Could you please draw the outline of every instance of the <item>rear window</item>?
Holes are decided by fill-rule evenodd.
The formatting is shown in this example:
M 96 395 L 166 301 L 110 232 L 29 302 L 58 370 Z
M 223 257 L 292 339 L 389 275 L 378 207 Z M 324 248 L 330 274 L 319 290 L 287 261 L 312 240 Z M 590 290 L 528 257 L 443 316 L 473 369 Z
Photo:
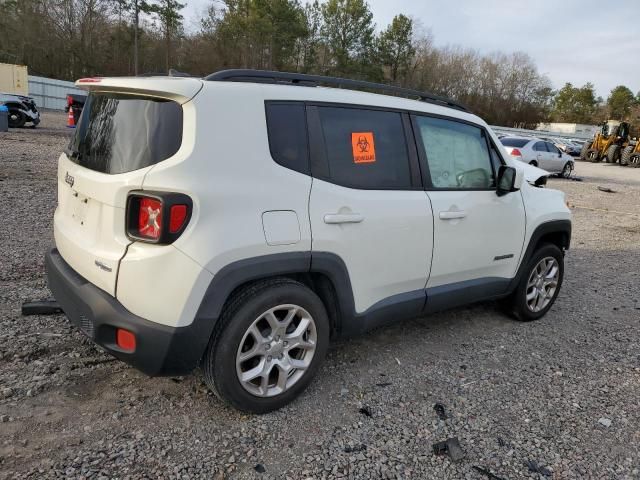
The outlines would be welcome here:
M 505 137 L 500 140 L 503 145 L 509 147 L 513 147 L 520 148 L 525 146 L 530 140 L 526 139 L 515 138 L 511 138 Z
M 174 155 L 180 147 L 182 141 L 183 115 L 181 105 L 169 100 L 118 94 L 93 94 L 88 95 L 75 135 L 72 139 L 67 152 L 73 162 L 95 171 L 111 174 L 130 172 L 158 163 Z

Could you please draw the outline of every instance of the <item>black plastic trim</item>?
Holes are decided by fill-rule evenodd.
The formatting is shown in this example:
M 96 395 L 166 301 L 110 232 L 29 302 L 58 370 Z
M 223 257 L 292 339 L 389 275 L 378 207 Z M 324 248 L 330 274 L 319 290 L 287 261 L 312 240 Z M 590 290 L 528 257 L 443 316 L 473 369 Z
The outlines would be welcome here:
M 426 292 L 427 297 L 426 306 L 424 312 L 426 314 L 470 304 L 502 297 L 508 295 L 511 279 L 507 278 L 491 277 L 487 278 L 476 279 L 428 288 Z
M 69 266 L 57 250 L 53 249 L 45 255 L 45 264 L 49 287 L 69 320 L 95 342 L 117 358 L 152 376 L 189 374 L 197 365 L 207 345 L 210 333 L 205 324 L 199 323 L 184 327 L 175 328 L 152 322 L 131 313 L 117 300 L 82 277 Z M 134 352 L 125 352 L 116 345 L 116 328 L 122 328 L 136 334 L 136 348 Z
M 509 288 L 510 292 L 514 290 L 518 284 L 530 259 L 533 255 L 538 244 L 545 235 L 554 234 L 561 234 L 563 237 L 563 245 L 560 246 L 564 251 L 568 250 L 570 246 L 572 227 L 570 220 L 555 220 L 540 224 L 534 231 L 531 236 L 525 252 L 522 257 L 520 263 L 516 276 L 512 279 Z
M 231 69 L 216 72 L 204 78 L 208 81 L 227 81 L 257 83 L 286 84 L 313 87 L 323 84 L 338 87 L 351 87 L 355 89 L 362 89 L 375 90 L 408 97 L 417 97 L 418 100 L 468 112 L 468 108 L 461 103 L 449 98 L 422 91 L 390 85 L 358 80 L 335 77 L 304 74 L 296 73 L 246 69 Z

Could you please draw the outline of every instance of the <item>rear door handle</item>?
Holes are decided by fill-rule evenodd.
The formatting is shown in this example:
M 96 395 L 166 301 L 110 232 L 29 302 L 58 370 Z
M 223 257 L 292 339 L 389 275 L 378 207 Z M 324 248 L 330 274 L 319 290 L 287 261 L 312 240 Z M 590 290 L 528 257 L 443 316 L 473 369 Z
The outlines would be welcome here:
M 439 218 L 442 220 L 446 220 L 461 219 L 466 217 L 467 213 L 464 211 L 444 211 L 439 213 Z
M 356 223 L 360 223 L 364 220 L 364 216 L 356 213 L 350 214 L 324 214 L 324 222 L 327 224 L 333 224 Z

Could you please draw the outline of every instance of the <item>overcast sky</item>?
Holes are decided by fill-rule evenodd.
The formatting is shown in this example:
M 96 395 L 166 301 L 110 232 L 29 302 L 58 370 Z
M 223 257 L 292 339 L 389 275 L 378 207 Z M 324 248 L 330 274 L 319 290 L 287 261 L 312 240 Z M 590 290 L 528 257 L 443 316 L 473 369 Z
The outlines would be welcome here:
M 368 0 L 371 7 L 378 30 L 384 28 L 396 14 L 403 13 L 415 19 L 426 29 L 431 29 L 437 46 L 456 45 L 475 48 L 485 53 L 500 50 L 505 52 L 522 51 L 533 57 L 540 71 L 550 78 L 555 88 L 561 88 L 567 81 L 579 86 L 589 81 L 595 84 L 597 93 L 606 99 L 612 88 L 620 84 L 628 86 L 635 93 L 640 92 L 640 0 L 479 0 Z M 212 0 L 186 0 L 185 19 L 187 28 L 194 28 L 201 13 Z

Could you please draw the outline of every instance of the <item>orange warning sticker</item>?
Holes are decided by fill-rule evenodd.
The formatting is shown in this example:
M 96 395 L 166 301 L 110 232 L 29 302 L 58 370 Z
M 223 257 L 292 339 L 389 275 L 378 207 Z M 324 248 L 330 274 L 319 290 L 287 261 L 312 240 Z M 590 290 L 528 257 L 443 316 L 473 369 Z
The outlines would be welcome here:
M 354 163 L 371 163 L 376 162 L 374 137 L 373 132 L 352 132 L 352 147 Z

